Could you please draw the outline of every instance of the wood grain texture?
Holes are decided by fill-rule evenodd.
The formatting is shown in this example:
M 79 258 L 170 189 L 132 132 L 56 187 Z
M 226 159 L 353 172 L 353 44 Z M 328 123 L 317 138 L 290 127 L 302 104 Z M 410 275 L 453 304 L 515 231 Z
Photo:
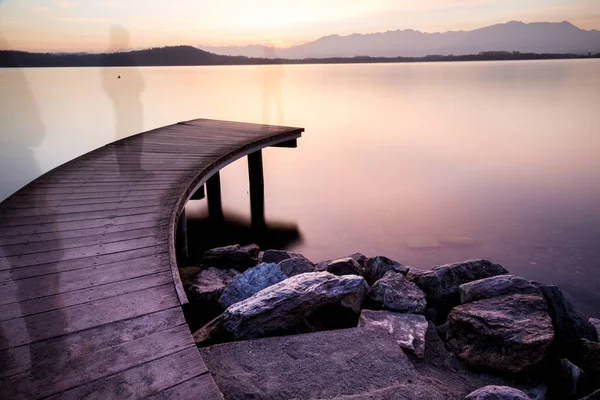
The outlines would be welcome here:
M 175 261 L 175 231 L 178 219 L 188 199 L 213 175 L 229 163 L 269 146 L 289 143 L 300 137 L 303 129 L 200 119 L 156 129 L 120 140 L 83 155 L 39 177 L 0 204 L 0 399 L 57 398 L 88 398 L 223 399 L 195 346 L 180 306 L 187 302 Z

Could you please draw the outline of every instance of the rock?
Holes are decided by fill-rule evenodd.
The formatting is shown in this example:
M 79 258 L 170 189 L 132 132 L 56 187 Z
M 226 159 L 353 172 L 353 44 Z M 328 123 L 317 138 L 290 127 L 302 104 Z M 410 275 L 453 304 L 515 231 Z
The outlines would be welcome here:
M 420 289 L 424 291 L 427 297 L 428 304 L 445 313 L 449 311 L 452 307 L 460 303 L 459 286 L 463 284 L 477 280 L 508 273 L 508 271 L 498 264 L 494 264 L 487 260 L 474 260 L 457 263 L 444 265 L 436 267 L 422 275 L 416 282 Z
M 486 386 L 475 391 L 466 396 L 464 400 L 531 400 L 529 396 L 528 396 L 520 390 L 505 386 Z
M 513 294 L 531 294 L 541 296 L 540 290 L 531 282 L 521 277 L 510 275 L 498 275 L 495 276 L 466 283 L 459 286 L 459 292 L 461 304 L 484 299 Z
M 414 353 L 418 358 L 423 358 L 425 349 L 425 334 L 428 327 L 428 323 L 423 315 L 409 314 L 403 314 L 386 311 L 381 311 L 363 310 L 361 313 L 358 326 L 368 330 L 378 330 L 389 333 L 399 346 Z
M 448 317 L 447 345 L 463 361 L 471 366 L 482 367 L 509 373 L 518 373 L 533 370 L 545 361 L 550 353 L 554 332 L 544 299 L 538 296 L 518 294 L 493 298 L 457 306 L 450 313 Z
M 428 271 L 418 269 L 416 268 L 409 268 L 408 272 L 406 273 L 406 277 L 409 281 L 413 282 L 419 279 L 422 275 L 426 273 Z
M 580 380 L 582 376 L 582 372 L 581 369 L 566 359 L 560 359 L 558 362 L 559 372 L 558 376 L 553 378 L 553 382 L 557 387 L 562 397 L 568 397 L 576 395 Z
M 260 248 L 256 245 L 248 245 L 246 246 L 234 245 L 227 246 L 208 250 L 202 255 L 201 261 L 202 265 L 210 267 L 214 267 L 222 269 L 229 269 L 233 268 L 242 271 L 257 265 L 259 256 Z
M 600 400 L 600 390 L 598 390 L 594 392 L 585 397 L 578 399 L 581 400 Z
M 363 268 L 365 267 L 367 259 L 368 259 L 364 254 L 360 253 L 355 253 L 349 256 L 349 257 L 354 259 L 354 260 L 358 262 L 359 265 Z
M 389 271 L 373 285 L 368 294 L 370 300 L 383 308 L 401 312 L 416 313 L 424 313 L 426 306 L 425 294 L 413 283 L 408 281 L 400 272 Z
M 559 348 L 562 351 L 568 343 L 580 339 L 587 339 L 593 341 L 598 341 L 598 334 L 595 327 L 581 314 L 575 309 L 557 286 L 553 285 L 540 285 L 540 289 L 548 305 L 548 311 L 552 320 Z
M 182 268 L 178 268 L 180 269 L 178 270 L 181 280 L 182 283 L 184 287 L 185 288 L 194 282 L 197 276 L 202 270 L 200 267 L 186 267 Z
M 570 343 L 568 347 L 568 359 L 584 371 L 587 376 L 593 383 L 596 389 L 600 387 L 600 343 L 591 341 L 586 339 L 580 339 Z
M 352 258 L 348 257 L 347 258 L 337 259 L 320 265 L 320 270 L 328 272 L 338 276 L 349 275 L 358 275 L 362 276 L 362 269 L 358 262 Z
M 365 278 L 370 285 L 372 285 L 378 280 L 382 278 L 388 271 L 392 271 L 400 273 L 406 275 L 409 270 L 409 268 L 401 264 L 386 257 L 382 256 L 378 256 L 367 259 L 364 270 L 364 274 Z
M 202 306 L 217 306 L 219 298 L 225 289 L 231 282 L 235 276 L 240 274 L 237 270 L 222 270 L 212 267 L 210 268 L 199 272 L 193 280 L 187 280 L 184 284 L 187 293 L 191 300 L 202 303 Z
M 597 334 L 600 340 L 600 319 L 593 318 L 589 318 L 588 322 L 594 326 L 596 330 Z
M 446 341 L 448 328 L 448 322 L 446 322 L 446 323 L 436 327 L 436 332 L 440 338 L 444 341 Z
M 304 319 L 326 305 L 339 304 L 352 310 L 356 313 L 360 313 L 362 302 L 367 293 L 369 288 L 364 278 L 356 276 L 346 276 L 338 277 L 327 272 L 314 272 L 297 275 L 267 288 L 244 300 L 231 306 L 217 318 L 194 334 L 197 343 L 226 340 L 230 339 L 239 340 L 264 337 L 288 331 L 301 325 Z
M 432 321 L 434 324 L 438 319 L 437 311 L 433 308 L 427 307 L 424 313 L 425 316 L 428 321 Z
M 232 305 L 248 298 L 262 290 L 270 286 L 280 282 L 288 278 L 281 272 L 277 264 L 271 263 L 271 264 L 263 263 L 247 270 L 245 272 L 234 277 L 229 285 L 224 290 L 219 299 L 219 304 L 225 309 Z
M 281 271 L 285 276 L 290 277 L 300 274 L 310 272 L 315 272 L 314 266 L 311 262 L 304 258 L 290 258 L 284 260 L 277 264 Z
M 298 253 L 290 252 L 282 250 L 266 250 L 263 255 L 262 262 L 267 263 L 279 263 L 287 259 L 299 258 L 304 259 L 307 261 L 310 261 L 304 257 L 304 256 Z
M 439 400 L 447 398 L 444 392 L 433 389 L 428 382 L 421 382 L 411 362 L 396 344 L 391 336 L 386 333 L 358 328 L 227 343 L 200 349 L 202 357 L 225 398 L 231 400 L 264 399 L 369 399 L 373 400 L 416 399 Z

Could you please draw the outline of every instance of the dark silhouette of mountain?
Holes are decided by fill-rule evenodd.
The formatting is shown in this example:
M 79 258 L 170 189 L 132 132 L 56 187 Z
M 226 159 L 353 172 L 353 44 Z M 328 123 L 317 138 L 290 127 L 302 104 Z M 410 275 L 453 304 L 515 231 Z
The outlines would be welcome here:
M 330 35 L 308 43 L 279 50 L 281 58 L 295 59 L 366 56 L 375 57 L 423 57 L 430 54 L 453 55 L 477 54 L 483 51 L 516 51 L 524 53 L 560 53 L 583 54 L 600 52 L 600 30 L 583 30 L 566 21 L 558 23 L 541 22 L 537 23 L 527 23 L 513 21 L 470 31 L 451 31 L 443 33 L 426 33 L 410 29 L 368 34 L 353 34 L 348 36 Z M 213 47 L 209 50 L 215 53 L 236 56 L 253 56 L 259 46 L 247 46 L 245 47 Z
M 124 66 L 129 67 L 152 66 L 187 66 L 220 65 L 307 64 L 366 63 L 420 62 L 470 61 L 559 59 L 568 59 L 593 57 L 600 58 L 600 53 L 590 54 L 525 53 L 505 51 L 493 51 L 464 55 L 429 55 L 422 57 L 372 57 L 366 56 L 293 59 L 269 58 L 251 58 L 240 56 L 225 56 L 213 54 L 190 46 L 177 46 L 126 52 L 95 54 L 85 54 L 79 53 L 71 54 L 34 53 L 20 51 L 4 50 L 0 51 L 0 68 L 33 67 L 109 67 Z

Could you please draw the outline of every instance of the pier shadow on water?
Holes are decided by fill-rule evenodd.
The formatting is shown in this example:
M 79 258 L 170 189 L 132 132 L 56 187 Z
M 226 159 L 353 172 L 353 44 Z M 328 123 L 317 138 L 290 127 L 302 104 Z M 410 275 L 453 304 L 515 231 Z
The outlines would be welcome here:
M 35 189 L 23 188 L 14 197 L 0 203 L 0 273 L 2 284 L 0 291 L 0 379 L 11 377 L 27 383 L 29 389 L 36 386 L 32 383 L 45 378 L 49 366 L 67 358 L 68 346 L 63 337 L 68 325 L 67 317 L 62 310 L 64 305 L 59 274 L 64 257 L 60 228 L 55 218 L 47 210 L 57 204 L 52 189 L 39 184 Z M 26 183 L 43 173 L 35 157 L 35 149 L 41 145 L 45 135 L 45 129 L 34 94 L 24 71 L 18 68 L 0 70 L 0 168 L 3 172 L 0 185 L 2 200 Z M 0 48 L 10 48 L 9 44 L 0 31 Z M 9 381 L 0 392 L 0 398 L 6 398 L 3 393 L 4 389 L 11 390 Z M 23 229 L 25 225 L 35 225 L 34 229 Z
M 110 32 L 110 46 L 103 56 L 102 82 L 104 89 L 112 104 L 114 115 L 114 121 L 115 141 L 143 132 L 143 107 L 140 95 L 144 92 L 145 86 L 141 73 L 134 60 L 128 52 L 120 52 L 128 49 L 130 45 L 130 35 L 127 29 L 119 25 L 112 25 Z M 135 141 L 118 142 L 112 145 L 115 150 L 116 159 L 119 166 L 119 174 L 124 175 L 130 175 L 145 172 L 142 168 L 143 139 L 139 135 Z

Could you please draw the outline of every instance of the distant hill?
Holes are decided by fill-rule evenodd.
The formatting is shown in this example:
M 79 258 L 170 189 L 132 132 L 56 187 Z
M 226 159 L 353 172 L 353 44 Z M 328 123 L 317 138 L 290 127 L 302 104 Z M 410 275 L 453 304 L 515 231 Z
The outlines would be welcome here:
M 558 23 L 541 22 L 537 23 L 526 23 L 513 21 L 470 31 L 451 31 L 443 33 L 428 33 L 412 30 L 399 30 L 368 34 L 355 34 L 347 36 L 329 35 L 312 42 L 287 48 L 277 50 L 278 57 L 290 59 L 344 57 L 366 56 L 375 57 L 421 57 L 432 54 L 441 55 L 454 55 L 477 54 L 484 51 L 516 51 L 524 53 L 560 53 L 583 54 L 600 52 L 600 30 L 583 30 L 566 21 Z M 258 57 L 260 52 L 264 53 L 264 46 L 255 45 L 242 47 L 199 47 L 214 53 L 238 56 Z

